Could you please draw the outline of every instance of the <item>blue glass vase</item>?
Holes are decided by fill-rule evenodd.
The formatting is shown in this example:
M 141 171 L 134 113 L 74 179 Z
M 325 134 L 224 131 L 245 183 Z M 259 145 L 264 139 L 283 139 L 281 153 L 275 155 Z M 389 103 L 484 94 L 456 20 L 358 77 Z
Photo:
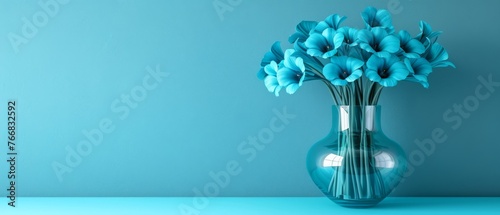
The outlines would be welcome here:
M 331 132 L 323 139 L 312 146 L 307 156 L 307 167 L 311 178 L 324 195 L 337 204 L 347 207 L 373 207 L 389 195 L 402 179 L 407 167 L 407 160 L 403 149 L 395 142 L 391 140 L 382 132 L 380 124 L 380 106 L 333 106 L 332 111 L 333 120 Z

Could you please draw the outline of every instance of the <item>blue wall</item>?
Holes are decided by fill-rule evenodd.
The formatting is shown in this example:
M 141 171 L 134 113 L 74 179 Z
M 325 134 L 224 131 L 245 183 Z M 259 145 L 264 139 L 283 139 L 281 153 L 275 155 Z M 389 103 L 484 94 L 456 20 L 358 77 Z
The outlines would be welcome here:
M 458 69 L 439 69 L 430 76 L 430 89 L 404 82 L 395 88 L 385 90 L 381 98 L 384 132 L 402 145 L 408 154 L 414 156 L 412 164 L 414 169 L 393 194 L 399 196 L 499 196 L 500 128 L 500 87 L 483 88 L 481 93 L 489 93 L 489 98 L 478 99 L 475 90 L 481 83 L 478 78 L 500 82 L 499 66 L 500 30 L 497 22 L 500 18 L 498 1 L 364 0 L 226 1 L 144 1 L 134 0 L 112 1 L 40 0 L 41 3 L 56 3 L 45 8 L 36 1 L 17 2 L 1 0 L 0 5 L 0 115 L 5 118 L 8 98 L 17 100 L 18 119 L 18 196 L 192 196 L 215 184 L 212 175 L 228 174 L 228 181 L 219 182 L 216 194 L 220 196 L 316 196 L 321 194 L 309 178 L 305 166 L 305 156 L 309 147 L 327 133 L 331 124 L 331 100 L 325 88 L 319 83 L 306 84 L 293 96 L 283 94 L 276 99 L 255 76 L 262 56 L 276 39 L 285 43 L 300 20 L 322 20 L 333 12 L 348 16 L 347 25 L 361 26 L 360 12 L 369 5 L 391 10 L 396 30 L 405 29 L 416 35 L 420 19 L 429 22 L 435 30 L 445 31 L 440 40 Z M 442 129 L 447 138 L 428 154 L 415 143 L 432 137 L 432 131 Z M 7 186 L 6 144 L 0 144 L 0 189 Z M 0 122 L 0 141 L 6 142 L 6 122 Z M 454 106 L 465 104 L 470 109 L 461 115 L 453 111 Z M 284 126 L 279 132 L 267 133 L 272 122 Z M 252 149 L 249 144 L 255 138 L 268 143 Z M 219 12 L 213 7 L 215 2 L 228 11 Z

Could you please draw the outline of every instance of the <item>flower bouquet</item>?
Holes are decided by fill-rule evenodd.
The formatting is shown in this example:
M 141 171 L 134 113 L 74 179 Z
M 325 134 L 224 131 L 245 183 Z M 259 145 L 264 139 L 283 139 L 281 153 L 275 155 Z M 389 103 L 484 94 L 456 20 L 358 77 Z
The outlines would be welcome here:
M 307 81 L 321 81 L 326 85 L 332 97 L 339 120 L 339 129 L 333 132 L 335 137 L 328 137 L 321 141 L 321 146 L 311 149 L 308 156 L 308 168 L 313 180 L 329 198 L 344 206 L 373 206 L 390 193 L 400 180 L 406 168 L 406 159 L 402 150 L 377 129 L 379 109 L 378 103 L 382 90 L 386 87 L 395 87 L 400 80 L 420 83 L 424 88 L 429 88 L 428 77 L 436 67 L 455 67 L 448 59 L 448 52 L 436 41 L 441 33 L 433 31 L 430 25 L 420 20 L 420 33 L 412 37 L 408 31 L 400 30 L 396 34 L 389 11 L 368 7 L 361 13 L 365 28 L 360 29 L 341 25 L 346 18 L 335 14 L 329 16 L 323 21 L 302 21 L 296 27 L 296 32 L 289 37 L 289 42 L 293 44 L 293 48 L 282 50 L 279 42 L 275 42 L 262 60 L 258 78 L 263 80 L 268 91 L 278 96 L 282 89 L 292 95 Z

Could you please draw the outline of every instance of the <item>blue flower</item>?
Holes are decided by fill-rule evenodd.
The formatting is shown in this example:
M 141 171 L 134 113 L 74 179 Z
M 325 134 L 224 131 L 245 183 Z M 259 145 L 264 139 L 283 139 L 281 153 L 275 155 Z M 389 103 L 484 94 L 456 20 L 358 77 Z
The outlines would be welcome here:
M 454 64 L 448 61 L 448 54 L 446 50 L 438 43 L 434 43 L 430 47 L 425 54 L 426 61 L 430 62 L 430 63 L 432 67 L 447 67 L 449 66 L 455 68 Z
M 257 74 L 257 76 L 260 80 L 264 80 L 265 78 L 268 74 L 264 71 L 264 67 L 269 64 L 273 61 L 280 63 L 284 59 L 284 55 L 280 45 L 280 42 L 277 41 L 272 45 L 271 50 L 265 54 L 261 62 L 261 68 Z
M 324 66 L 323 63 L 316 58 L 308 54 L 307 53 L 307 48 L 304 43 L 302 43 L 297 41 L 294 43 L 294 47 L 295 53 L 294 51 L 293 56 L 297 57 L 301 57 L 303 59 L 306 71 L 306 73 L 309 72 L 309 74 L 314 74 L 314 71 L 320 72 Z M 315 75 L 311 75 L 316 77 L 318 77 Z
M 419 26 L 421 32 L 414 38 L 420 41 L 420 42 L 424 44 L 428 44 L 432 42 L 434 38 L 436 38 L 442 33 L 441 31 L 435 32 L 433 32 L 431 26 L 427 23 L 424 21 L 420 21 Z
M 337 49 L 341 46 L 344 39 L 343 33 L 337 33 L 333 28 L 329 28 L 324 30 L 321 34 L 317 33 L 313 33 L 305 42 L 305 46 L 308 48 L 307 53 L 312 56 L 321 57 L 325 59 L 331 57 L 337 53 Z
M 426 47 L 426 51 L 421 55 L 423 57 L 430 63 L 432 67 L 436 68 L 437 67 L 451 67 L 455 68 L 455 65 L 448 60 L 448 56 L 449 57 L 447 52 L 440 44 L 436 42 L 437 38 L 442 32 L 438 31 L 439 32 L 433 32 L 431 26 L 424 21 L 420 21 L 420 27 L 421 33 L 417 35 L 416 39 L 421 41 L 424 45 Z
M 331 63 L 327 64 L 323 69 L 323 73 L 326 79 L 330 81 L 333 85 L 344 86 L 351 82 L 356 80 L 361 77 L 362 73 L 362 69 L 364 62 L 358 59 L 350 57 L 344 56 L 338 57 L 331 57 Z
M 356 46 L 357 44 L 357 38 L 358 30 L 354 28 L 344 27 L 342 27 L 336 32 L 341 33 L 344 35 L 344 44 L 348 45 L 349 46 Z
M 388 53 L 396 53 L 400 48 L 400 42 L 398 38 L 394 36 L 389 34 L 383 29 L 377 27 L 369 31 L 365 29 L 358 31 L 358 41 L 360 48 L 370 53 L 376 54 L 381 57 L 383 55 L 388 55 Z
M 334 30 L 336 30 L 340 28 L 340 24 L 347 18 L 336 14 L 331 14 L 333 15 L 328 16 L 325 20 L 318 23 L 315 27 L 314 31 L 317 33 L 321 33 L 326 29 L 331 28 Z
M 272 62 L 264 67 L 264 71 L 265 71 L 267 75 L 264 79 L 264 81 L 265 85 L 268 90 L 268 91 L 273 93 L 277 96 L 279 96 L 279 92 L 282 88 L 279 84 L 278 80 L 277 79 L 277 73 L 279 69 L 278 64 L 274 61 L 272 61 Z
M 373 7 L 367 7 L 362 13 L 362 17 L 364 21 L 367 28 L 368 29 L 375 28 L 379 27 L 384 29 L 390 34 L 394 33 L 394 28 L 392 24 L 392 20 L 391 15 L 387 10 L 382 10 L 384 9 L 378 10 Z
M 376 55 L 372 55 L 368 60 L 366 64 L 367 66 L 366 73 L 366 77 L 373 82 L 377 82 L 381 85 L 385 87 L 392 87 L 396 86 L 398 81 L 403 80 L 408 76 L 409 72 L 404 63 L 399 60 L 399 58 L 394 55 L 390 55 L 379 57 Z
M 421 54 L 425 53 L 425 48 L 423 44 L 419 41 L 415 39 L 411 38 L 410 34 L 407 31 L 401 30 L 398 35 L 399 37 L 401 54 L 406 57 L 409 58 L 419 58 Z
M 426 59 L 422 58 L 406 58 L 404 61 L 405 64 L 410 73 L 406 80 L 409 81 L 421 83 L 425 88 L 429 88 L 428 78 L 427 80 L 428 75 L 432 72 L 432 67 L 431 65 Z
M 293 43 L 297 41 L 300 42 L 304 42 L 309 36 L 312 31 L 313 33 L 314 28 L 317 26 L 318 22 L 314 21 L 301 21 L 296 27 L 296 32 L 289 37 L 288 41 L 291 43 Z
M 302 57 L 297 57 L 293 55 L 296 50 L 290 49 L 285 51 L 284 67 L 279 68 L 277 74 L 277 78 L 279 85 L 286 88 L 286 92 L 290 94 L 294 94 L 303 83 L 306 75 L 305 70 L 305 66 Z

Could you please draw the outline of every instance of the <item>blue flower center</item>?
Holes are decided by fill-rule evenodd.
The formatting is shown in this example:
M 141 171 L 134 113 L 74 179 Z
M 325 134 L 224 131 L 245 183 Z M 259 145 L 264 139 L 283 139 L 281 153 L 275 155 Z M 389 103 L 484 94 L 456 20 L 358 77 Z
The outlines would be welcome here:
M 327 52 L 330 51 L 330 45 L 326 45 L 324 48 L 323 52 Z
M 340 75 L 341 80 L 342 79 L 346 79 L 349 75 L 349 73 L 347 71 L 343 70 Z
M 374 27 L 372 28 L 377 27 L 382 27 L 382 26 L 378 20 L 374 19 L 373 21 L 372 19 L 371 27 Z
M 379 72 L 379 76 L 382 78 L 386 78 L 389 77 L 390 74 L 389 74 L 387 69 L 383 69 L 383 70 Z
M 412 51 L 412 47 L 408 46 L 408 43 L 404 44 L 401 46 L 401 47 L 405 53 L 411 53 Z

